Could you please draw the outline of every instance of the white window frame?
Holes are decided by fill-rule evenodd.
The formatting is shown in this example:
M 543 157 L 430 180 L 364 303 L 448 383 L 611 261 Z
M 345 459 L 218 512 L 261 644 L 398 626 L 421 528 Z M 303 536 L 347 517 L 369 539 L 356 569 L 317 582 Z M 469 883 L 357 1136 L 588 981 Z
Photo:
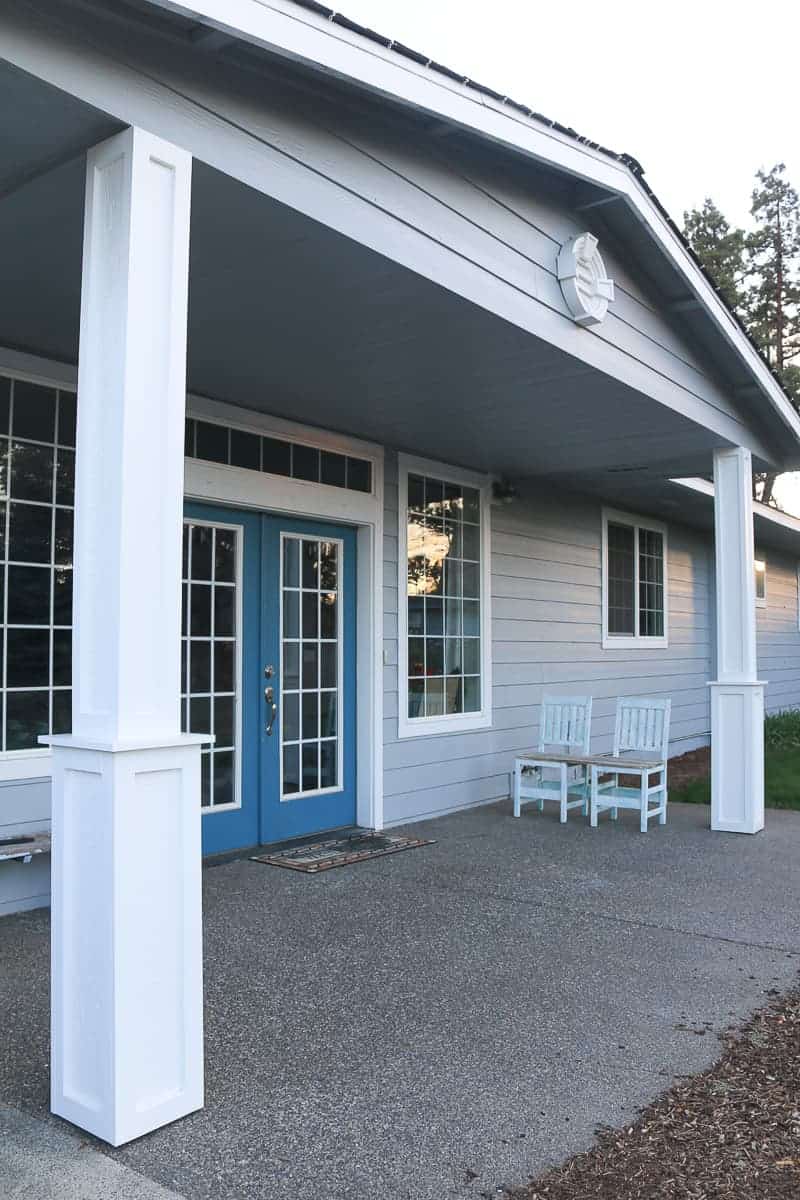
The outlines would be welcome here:
M 201 815 L 206 816 L 238 810 L 242 807 L 243 712 L 242 688 L 243 678 L 243 611 L 244 589 L 244 526 L 240 524 L 189 517 L 183 517 L 183 527 L 199 527 L 230 530 L 236 533 L 235 579 L 235 645 L 234 662 L 235 666 L 234 745 L 235 764 L 234 787 L 234 800 L 227 804 L 201 806 Z M 187 722 L 190 723 L 190 713 L 191 693 L 189 689 L 191 648 L 187 660 Z M 191 639 L 187 622 L 187 640 Z
M 344 541 L 339 538 L 322 538 L 309 534 L 281 531 L 280 536 L 279 651 L 279 688 L 280 720 L 278 728 L 280 737 L 279 756 L 279 802 L 287 804 L 326 795 L 339 794 L 345 790 L 344 761 L 345 724 L 344 717 L 345 698 L 344 659 L 345 555 Z M 284 634 L 284 588 L 285 544 L 287 540 L 298 540 L 301 544 L 305 540 L 324 541 L 337 546 L 337 687 L 337 784 L 329 787 L 286 793 L 284 789 L 284 770 L 283 711 L 284 645 L 286 641 L 296 641 L 300 649 L 299 662 L 301 677 L 298 694 L 300 736 L 296 743 L 298 747 L 300 779 L 302 780 L 302 694 L 302 647 L 304 639 L 302 633 L 302 598 L 299 605 L 300 625 L 298 639 L 285 639 Z M 321 721 L 321 689 L 317 687 L 318 704 L 317 723 Z M 303 593 L 301 580 L 298 588 L 301 598 Z M 315 742 L 321 746 L 319 735 Z
M 602 578 L 601 597 L 602 619 L 602 645 L 604 649 L 658 649 L 667 647 L 669 630 L 668 571 L 668 526 L 658 521 L 605 507 L 602 510 Z M 636 631 L 633 635 L 622 635 L 608 634 L 608 523 L 624 525 L 634 529 L 634 627 Z M 661 534 L 663 542 L 664 635 L 660 636 L 647 636 L 639 633 L 639 533 L 641 529 Z
M 491 477 L 439 462 L 404 454 L 398 454 L 398 737 L 402 739 L 413 737 L 430 737 L 489 728 L 492 724 L 491 584 Z M 407 513 L 408 507 L 408 474 L 421 474 L 454 484 L 477 489 L 480 493 L 481 607 L 481 688 L 482 708 L 476 712 L 430 717 L 408 718 L 408 607 L 407 603 L 408 551 Z
M 765 558 L 754 558 L 754 586 L 755 604 L 756 608 L 766 608 L 768 603 L 767 562 Z M 757 583 L 759 572 L 763 579 L 763 596 L 759 597 Z

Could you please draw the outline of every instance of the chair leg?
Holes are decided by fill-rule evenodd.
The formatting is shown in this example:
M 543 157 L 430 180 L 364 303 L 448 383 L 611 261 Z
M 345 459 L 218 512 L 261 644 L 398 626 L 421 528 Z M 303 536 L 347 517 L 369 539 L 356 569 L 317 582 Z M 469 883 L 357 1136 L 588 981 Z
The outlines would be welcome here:
M 560 823 L 566 823 L 568 812 L 567 807 L 568 785 L 567 775 L 568 773 L 566 764 L 562 763 L 560 766 Z
M 666 769 L 662 773 L 662 784 L 663 788 L 662 799 L 662 810 L 659 816 L 659 825 L 666 825 L 667 815 L 668 791 L 667 786 L 667 773 Z
M 513 815 L 519 818 L 521 807 L 521 779 L 522 769 L 520 763 L 516 763 L 513 772 Z
M 646 771 L 641 773 L 640 780 L 640 831 L 644 833 L 648 832 L 648 783 L 649 777 Z
M 591 827 L 596 828 L 598 823 L 597 798 L 598 784 L 598 773 L 597 768 L 593 767 L 591 769 L 590 798 L 590 823 Z
M 582 807 L 582 815 L 587 818 L 589 811 L 588 787 L 589 785 L 589 771 L 587 767 L 583 767 L 582 783 L 584 790 L 584 799 Z

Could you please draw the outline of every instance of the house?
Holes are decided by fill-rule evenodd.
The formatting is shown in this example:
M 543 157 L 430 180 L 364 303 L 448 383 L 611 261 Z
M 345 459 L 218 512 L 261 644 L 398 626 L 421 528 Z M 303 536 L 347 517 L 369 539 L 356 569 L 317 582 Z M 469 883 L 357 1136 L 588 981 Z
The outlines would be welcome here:
M 751 473 L 800 465 L 800 422 L 788 399 L 648 188 L 640 166 L 306 0 L 6 0 L 0 15 L 0 434 L 4 559 L 0 827 L 11 838 L 53 824 L 53 1111 L 117 1145 L 203 1105 L 200 852 L 211 854 L 353 824 L 378 828 L 506 797 L 514 752 L 533 744 L 542 689 L 594 694 L 597 748 L 609 748 L 616 695 L 665 693 L 673 697 L 673 753 L 714 743 L 712 828 L 753 833 L 763 826 L 763 711 L 800 703 L 799 523 L 751 502 Z M 0 912 L 48 902 L 50 865 L 45 857 L 0 865 Z

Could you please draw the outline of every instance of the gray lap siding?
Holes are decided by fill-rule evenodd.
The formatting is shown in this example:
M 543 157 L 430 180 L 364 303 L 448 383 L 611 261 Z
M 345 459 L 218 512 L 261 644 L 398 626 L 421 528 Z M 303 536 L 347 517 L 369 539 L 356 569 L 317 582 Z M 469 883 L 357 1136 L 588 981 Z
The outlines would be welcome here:
M 552 491 L 528 489 L 510 506 L 491 509 L 493 716 L 491 729 L 432 737 L 397 738 L 398 662 L 404 656 L 397 644 L 397 459 L 387 459 L 384 623 L 388 664 L 385 668 L 384 718 L 385 821 L 390 824 L 508 796 L 508 774 L 515 752 L 536 744 L 540 703 L 543 692 L 589 693 L 594 697 L 593 746 L 602 751 L 611 748 L 616 700 L 619 694 L 669 694 L 672 698 L 671 754 L 679 753 L 707 742 L 711 727 L 707 681 L 712 678 L 713 613 L 713 551 L 711 539 L 700 533 L 671 524 L 668 541 L 669 643 L 666 649 L 603 650 L 601 599 L 601 502 Z
M 756 548 L 756 556 L 765 560 L 767 578 L 766 607 L 756 609 L 759 676 L 767 682 L 765 703 L 767 713 L 800 706 L 800 633 L 798 629 L 798 561 L 790 556 L 775 551 Z

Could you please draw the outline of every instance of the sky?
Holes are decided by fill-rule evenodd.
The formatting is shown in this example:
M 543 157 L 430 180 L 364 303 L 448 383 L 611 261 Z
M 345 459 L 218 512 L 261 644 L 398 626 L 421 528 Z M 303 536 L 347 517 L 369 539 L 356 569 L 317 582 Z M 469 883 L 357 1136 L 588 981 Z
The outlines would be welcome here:
M 683 213 L 710 195 L 733 223 L 747 225 L 755 169 L 785 162 L 790 177 L 800 189 L 796 48 L 800 41 L 800 5 L 794 0 L 727 0 L 670 0 L 665 4 L 626 0 L 547 0 L 341 0 L 344 15 L 400 41 L 615 150 L 630 153 L 644 165 L 647 180 L 673 217 L 682 224 Z

